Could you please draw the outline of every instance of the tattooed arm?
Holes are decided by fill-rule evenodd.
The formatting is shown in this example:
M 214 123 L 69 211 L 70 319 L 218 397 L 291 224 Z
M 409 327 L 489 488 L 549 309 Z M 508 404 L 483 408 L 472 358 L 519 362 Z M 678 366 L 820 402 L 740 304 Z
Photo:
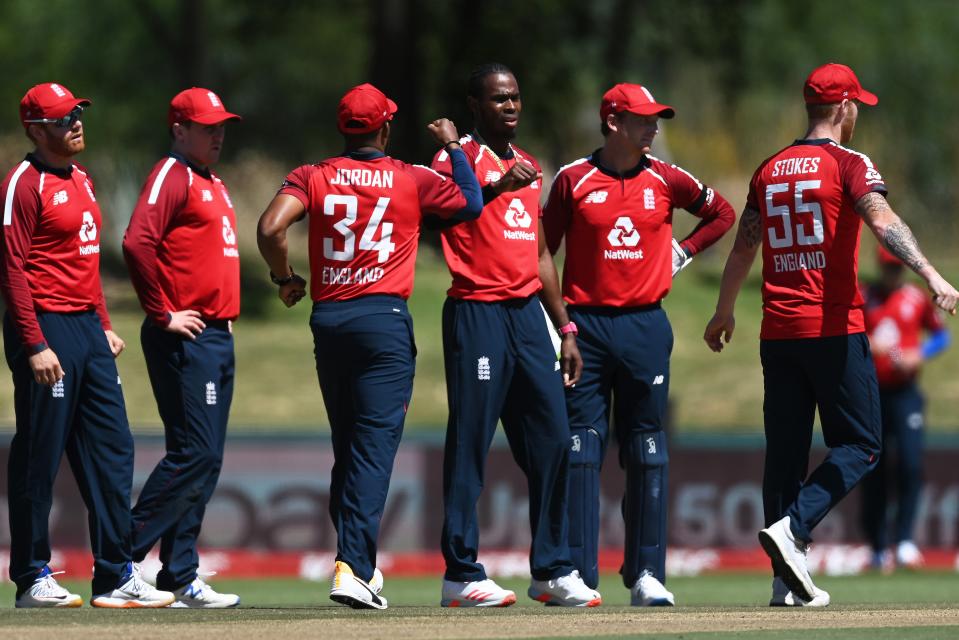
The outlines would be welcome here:
M 735 325 L 734 311 L 735 303 L 742 285 L 749 273 L 762 240 L 762 222 L 759 210 L 747 205 L 741 216 L 734 245 L 727 259 L 721 282 L 719 297 L 714 315 L 707 325 L 703 338 L 711 350 L 719 353 L 725 344 L 731 340 Z
M 892 210 L 884 196 L 880 193 L 872 192 L 861 197 L 856 203 L 855 208 L 880 242 L 895 256 L 924 279 L 932 293 L 934 302 L 945 311 L 955 314 L 959 296 L 959 292 L 941 276 L 923 254 L 914 235 L 908 225 Z

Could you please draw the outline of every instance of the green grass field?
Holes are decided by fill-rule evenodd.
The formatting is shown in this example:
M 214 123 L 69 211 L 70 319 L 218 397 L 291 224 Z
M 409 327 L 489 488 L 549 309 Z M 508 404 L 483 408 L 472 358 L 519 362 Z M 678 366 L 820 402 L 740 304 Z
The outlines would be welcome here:
M 955 573 L 899 573 L 889 576 L 818 577 L 817 584 L 831 593 L 833 604 L 826 610 L 769 609 L 769 577 L 754 574 L 712 575 L 673 578 L 668 582 L 680 606 L 655 610 L 628 607 L 628 593 L 615 575 L 603 575 L 600 587 L 604 594 L 604 605 L 596 610 L 578 611 L 543 607 L 525 597 L 526 581 L 517 578 L 500 582 L 518 593 L 518 605 L 502 610 L 445 610 L 438 607 L 439 579 L 387 579 L 383 594 L 391 601 L 389 611 L 352 611 L 329 602 L 327 584 L 292 580 L 216 580 L 215 588 L 242 594 L 243 608 L 224 611 L 105 611 L 88 608 L 65 611 L 28 611 L 11 609 L 13 590 L 9 584 L 0 585 L 0 637 L 32 637 L 53 625 L 70 637 L 97 637 L 108 634 L 150 638 L 229 635 L 235 640 L 271 638 L 292 634 L 344 638 L 410 637 L 437 638 L 510 637 L 628 637 L 635 635 L 668 638 L 904 638 L 959 638 L 959 582 Z M 88 585 L 65 581 L 65 585 L 89 598 Z

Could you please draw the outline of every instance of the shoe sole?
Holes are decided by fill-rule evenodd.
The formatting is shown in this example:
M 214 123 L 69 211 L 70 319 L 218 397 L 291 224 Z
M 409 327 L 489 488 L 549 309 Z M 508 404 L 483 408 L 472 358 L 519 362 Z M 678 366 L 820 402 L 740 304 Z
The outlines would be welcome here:
M 99 608 L 119 609 L 132 608 L 165 608 L 172 604 L 175 600 L 151 602 L 144 602 L 133 600 L 127 600 L 97 601 L 91 601 L 91 606 Z
M 528 591 L 528 596 L 532 599 L 542 603 L 548 606 L 579 607 L 591 608 L 600 606 L 602 603 L 602 598 L 596 598 L 592 600 L 580 603 L 571 603 L 559 600 L 547 593 L 537 593 L 532 591 Z
M 671 607 L 675 606 L 674 602 L 667 599 L 658 599 L 645 603 L 640 602 L 638 603 L 631 603 L 631 606 L 640 607 Z
M 354 609 L 370 609 L 383 610 L 387 609 L 387 601 L 374 595 L 377 599 L 382 601 L 381 603 L 369 602 L 361 600 L 347 593 L 330 593 L 330 599 L 340 604 L 348 606 Z
M 78 608 L 83 606 L 83 599 L 78 598 L 77 600 L 64 602 L 36 603 L 38 604 L 22 604 L 18 602 L 15 602 L 15 608 L 29 609 L 36 608 Z
M 758 532 L 759 541 L 766 554 L 771 560 L 775 569 L 786 585 L 793 593 L 797 594 L 805 600 L 810 601 L 816 596 L 802 578 L 797 570 L 788 559 L 786 553 L 781 549 L 773 536 L 764 529 Z
M 217 609 L 234 608 L 239 606 L 240 600 L 232 604 L 211 604 L 193 605 L 180 601 L 176 601 L 169 606 L 169 608 L 200 609 Z
M 476 601 L 456 599 L 445 599 L 441 601 L 441 606 L 449 608 L 491 607 L 492 608 L 499 607 L 503 608 L 515 604 L 517 600 L 515 594 L 510 594 L 503 598 L 489 601 Z

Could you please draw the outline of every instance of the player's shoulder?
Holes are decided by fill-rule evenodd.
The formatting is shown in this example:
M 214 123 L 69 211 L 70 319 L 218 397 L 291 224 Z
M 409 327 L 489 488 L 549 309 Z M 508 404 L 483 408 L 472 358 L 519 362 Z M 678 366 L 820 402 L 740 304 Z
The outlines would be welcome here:
M 39 178 L 41 171 L 28 159 L 24 159 L 16 164 L 7 172 L 3 181 L 4 191 L 12 186 L 15 190 L 29 189 L 37 189 L 39 185 Z
M 591 156 L 584 156 L 562 166 L 557 170 L 552 182 L 561 184 L 567 181 L 573 181 L 573 183 L 580 180 L 588 173 L 596 168 L 590 161 Z
M 702 182 L 697 178 L 693 174 L 677 164 L 665 161 L 647 153 L 646 157 L 649 164 L 647 168 L 652 172 L 663 179 L 668 185 L 675 180 L 692 180 L 700 189 L 704 188 Z
M 839 160 L 845 160 L 860 161 L 870 167 L 874 166 L 871 159 L 864 153 L 833 141 L 830 141 L 822 146 L 823 150 Z

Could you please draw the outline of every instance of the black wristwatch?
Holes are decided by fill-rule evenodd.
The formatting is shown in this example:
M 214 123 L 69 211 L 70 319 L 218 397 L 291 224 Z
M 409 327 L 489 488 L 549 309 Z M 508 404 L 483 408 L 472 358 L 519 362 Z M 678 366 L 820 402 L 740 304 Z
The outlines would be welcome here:
M 290 268 L 290 272 L 288 276 L 281 278 L 277 277 L 271 270 L 270 273 L 270 278 L 273 283 L 279 286 L 282 286 L 288 284 L 293 281 L 296 275 L 291 265 Z

